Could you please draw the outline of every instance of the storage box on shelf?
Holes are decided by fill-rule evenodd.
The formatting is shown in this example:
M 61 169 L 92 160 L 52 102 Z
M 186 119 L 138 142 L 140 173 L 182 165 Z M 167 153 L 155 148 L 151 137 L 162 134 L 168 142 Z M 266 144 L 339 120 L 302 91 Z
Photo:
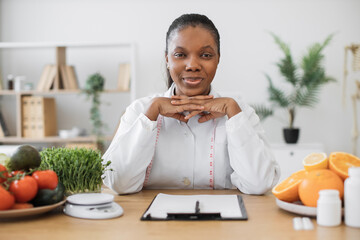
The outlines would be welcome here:
M 0 55 L 2 50 L 6 49 L 10 50 L 15 49 L 19 50 L 24 49 L 39 49 L 46 48 L 53 49 L 56 54 L 55 64 L 49 63 L 42 67 L 42 72 L 37 73 L 38 79 L 34 86 L 34 90 L 23 90 L 19 91 L 9 90 L 0 90 L 0 96 L 7 96 L 7 99 L 15 97 L 16 109 L 15 120 L 16 124 L 15 129 L 16 132 L 11 132 L 9 136 L 0 136 L 0 144 L 15 143 L 74 143 L 79 145 L 86 144 L 91 144 L 97 141 L 95 136 L 79 136 L 71 138 L 59 138 L 57 131 L 57 126 L 59 123 L 56 117 L 51 119 L 48 112 L 50 108 L 55 112 L 55 103 L 49 103 L 53 100 L 45 100 L 44 96 L 51 96 L 61 97 L 71 94 L 80 94 L 80 85 L 75 73 L 76 69 L 75 66 L 69 66 L 66 62 L 66 51 L 69 49 L 85 49 L 90 51 L 93 49 L 111 48 L 119 49 L 117 48 L 126 49 L 130 51 L 129 60 L 127 63 L 130 67 L 130 72 L 119 72 L 116 86 L 104 90 L 104 94 L 115 93 L 129 92 L 129 101 L 136 100 L 135 82 L 136 84 L 135 63 L 136 65 L 135 56 L 136 51 L 134 43 L 38 43 L 10 43 L 0 42 Z M 43 113 L 42 124 L 43 130 L 36 133 L 27 131 L 26 111 L 22 106 L 23 101 L 29 97 L 44 99 L 43 110 L 48 109 Z M 121 69 L 124 69 L 124 63 L 120 61 L 116 63 Z M 2 63 L 0 68 L 4 74 L 10 72 L 3 68 Z M 111 136 L 104 136 L 105 141 L 111 139 Z M 54 107 L 49 107 L 48 104 L 53 104 Z M 56 113 L 52 114 L 52 117 L 56 116 Z M 95 68 L 93 72 L 98 71 Z M 3 86 L 7 86 L 4 82 Z M 4 63 L 4 58 L 1 62 Z M 119 81 L 126 81 L 120 83 Z
M 279 164 L 281 172 L 281 176 L 279 182 L 285 179 L 295 172 L 304 168 L 302 162 L 304 158 L 311 153 L 316 152 L 325 152 L 324 145 L 320 143 L 311 143 L 307 144 L 271 144 L 272 149 L 276 160 Z
M 39 96 L 22 96 L 22 136 L 28 138 L 42 138 L 48 136 L 57 136 L 57 126 L 56 111 L 55 98 L 46 98 Z

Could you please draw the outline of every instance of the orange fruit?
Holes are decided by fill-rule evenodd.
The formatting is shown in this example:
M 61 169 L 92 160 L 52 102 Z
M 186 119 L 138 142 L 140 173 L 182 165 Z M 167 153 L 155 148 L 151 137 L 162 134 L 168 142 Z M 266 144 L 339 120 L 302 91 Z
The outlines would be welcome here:
M 360 159 L 357 157 L 351 154 L 343 152 L 334 152 L 330 154 L 329 159 L 329 168 L 337 174 L 344 180 L 349 177 L 348 173 L 348 169 L 351 167 L 360 167 Z
M 272 190 L 272 192 L 275 196 L 277 198 L 280 200 L 288 202 L 293 202 L 299 200 L 298 189 L 299 184 L 301 183 L 305 176 L 306 176 L 307 172 L 306 170 L 301 170 L 294 173 L 290 176 L 281 182 L 276 185 Z
M 332 171 L 327 169 L 318 169 L 320 170 L 315 170 L 308 173 L 298 187 L 298 191 L 299 197 L 302 203 L 307 206 L 313 207 L 317 207 L 317 201 L 319 197 L 319 191 L 326 189 L 334 189 L 339 191 L 340 198 L 342 198 L 344 194 L 344 184 L 341 178 L 336 174 Z
M 318 169 L 327 169 L 328 167 L 328 159 L 326 153 L 312 153 L 308 155 L 303 159 L 303 165 L 305 169 L 305 170 L 310 171 Z

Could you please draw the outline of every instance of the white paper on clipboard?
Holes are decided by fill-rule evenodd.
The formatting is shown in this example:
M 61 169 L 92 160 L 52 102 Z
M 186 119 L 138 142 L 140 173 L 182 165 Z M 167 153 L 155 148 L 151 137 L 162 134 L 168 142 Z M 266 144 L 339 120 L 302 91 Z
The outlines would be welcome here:
M 160 193 L 154 199 L 150 206 L 144 214 L 143 216 L 144 218 L 150 214 L 152 219 L 166 219 L 168 213 L 191 213 L 195 212 L 196 201 L 200 201 L 199 202 L 200 213 L 220 213 L 222 219 L 240 219 L 248 216 L 243 216 L 241 206 L 239 203 L 238 195 L 172 195 Z

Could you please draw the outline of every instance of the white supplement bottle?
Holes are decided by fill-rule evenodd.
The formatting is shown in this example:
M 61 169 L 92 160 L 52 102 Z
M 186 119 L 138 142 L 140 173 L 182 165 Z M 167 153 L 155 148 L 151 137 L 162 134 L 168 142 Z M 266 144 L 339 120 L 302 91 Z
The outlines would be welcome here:
M 323 226 L 331 227 L 340 225 L 341 221 L 341 201 L 339 195 L 339 191 L 334 189 L 328 189 L 324 190 L 319 191 L 319 198 L 317 202 L 317 224 Z
M 345 181 L 344 190 L 344 198 L 345 218 L 345 223 L 347 226 L 360 228 L 360 167 L 352 167 L 348 169 L 349 179 L 348 177 Z

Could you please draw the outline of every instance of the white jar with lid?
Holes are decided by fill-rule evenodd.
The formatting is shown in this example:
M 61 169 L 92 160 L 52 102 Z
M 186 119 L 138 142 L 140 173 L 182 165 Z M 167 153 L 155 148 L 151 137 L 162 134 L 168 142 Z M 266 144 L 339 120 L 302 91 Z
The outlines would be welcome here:
M 319 198 L 317 202 L 317 224 L 321 225 L 322 226 L 326 226 L 331 227 L 340 225 L 341 221 L 341 201 L 339 195 L 339 191 L 334 189 L 328 189 L 324 190 L 319 191 Z
M 344 198 L 345 218 L 345 223 L 347 226 L 356 227 L 360 228 L 360 167 L 353 167 L 348 169 L 349 179 L 348 177 L 345 181 L 344 190 Z

